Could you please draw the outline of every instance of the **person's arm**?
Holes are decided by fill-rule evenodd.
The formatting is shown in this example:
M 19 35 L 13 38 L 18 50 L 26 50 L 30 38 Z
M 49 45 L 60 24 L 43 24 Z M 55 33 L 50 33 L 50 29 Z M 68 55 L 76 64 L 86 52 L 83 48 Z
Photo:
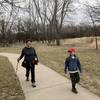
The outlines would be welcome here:
M 24 56 L 24 50 L 23 48 L 20 56 L 17 60 L 19 62 Z
M 34 50 L 34 55 L 37 60 L 38 60 L 38 58 L 35 48 Z
M 65 69 L 64 67 L 65 74 L 67 74 L 68 64 L 68 58 L 66 58 L 65 63 Z
M 82 69 L 81 64 L 79 59 L 77 59 L 77 63 L 80 73 L 82 73 Z
M 39 61 L 38 62 L 38 58 L 35 48 L 34 50 L 34 55 L 35 59 L 34 59 L 33 63 L 37 65 Z

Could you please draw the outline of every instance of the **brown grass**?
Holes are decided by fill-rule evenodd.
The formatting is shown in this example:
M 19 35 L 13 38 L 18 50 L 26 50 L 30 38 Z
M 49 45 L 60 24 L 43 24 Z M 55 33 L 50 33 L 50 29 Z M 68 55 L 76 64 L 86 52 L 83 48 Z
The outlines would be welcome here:
M 17 77 L 12 66 L 8 60 L 7 58 L 3 57 L 0 56 L 0 100 L 25 100 L 25 98 L 19 82 Z

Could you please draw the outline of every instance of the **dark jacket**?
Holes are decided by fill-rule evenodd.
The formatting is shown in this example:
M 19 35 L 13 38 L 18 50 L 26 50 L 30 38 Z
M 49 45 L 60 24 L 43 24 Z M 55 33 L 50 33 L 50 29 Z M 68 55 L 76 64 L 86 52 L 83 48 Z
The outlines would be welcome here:
M 32 46 L 31 48 L 24 47 L 22 50 L 20 58 L 21 60 L 24 56 L 24 60 L 28 62 L 33 62 L 31 61 L 35 60 L 36 57 L 38 61 L 38 58 L 35 50 Z
M 65 64 L 65 69 L 64 69 L 66 73 L 67 69 L 69 71 L 75 71 L 80 70 L 78 71 L 82 72 L 81 65 L 79 60 L 76 56 L 76 55 L 73 56 L 76 58 L 73 59 L 70 55 L 67 59 L 66 57 Z

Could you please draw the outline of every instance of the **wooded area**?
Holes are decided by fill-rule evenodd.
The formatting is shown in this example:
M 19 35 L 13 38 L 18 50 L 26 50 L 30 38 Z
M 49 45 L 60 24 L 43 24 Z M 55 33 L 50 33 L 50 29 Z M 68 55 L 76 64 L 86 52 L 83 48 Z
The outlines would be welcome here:
M 100 24 L 99 26 L 100 18 L 100 0 L 94 0 L 97 2 L 93 6 L 87 3 L 86 4 L 82 4 L 85 8 L 85 12 L 86 16 L 90 18 L 90 22 L 87 23 L 89 24 L 83 23 L 81 23 L 77 25 L 74 25 L 73 23 L 65 21 L 72 13 L 76 11 L 76 9 L 74 9 L 74 3 L 78 1 L 76 0 L 24 0 L 0 0 L 0 44 L 3 46 L 8 46 L 9 44 L 22 41 L 25 42 L 26 39 L 30 38 L 34 41 L 42 42 L 43 43 L 60 45 L 60 39 L 70 38 L 81 37 L 92 36 L 95 38 L 96 44 L 96 49 L 98 49 L 97 36 L 100 36 Z

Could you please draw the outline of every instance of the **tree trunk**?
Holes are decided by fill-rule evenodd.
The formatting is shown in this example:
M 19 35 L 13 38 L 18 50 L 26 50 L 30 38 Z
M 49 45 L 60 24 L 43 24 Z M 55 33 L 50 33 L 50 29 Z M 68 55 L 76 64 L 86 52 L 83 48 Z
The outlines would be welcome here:
M 96 50 L 98 50 L 98 39 L 96 35 L 95 40 L 96 46 Z
M 60 39 L 56 39 L 56 45 L 59 46 L 60 46 Z

